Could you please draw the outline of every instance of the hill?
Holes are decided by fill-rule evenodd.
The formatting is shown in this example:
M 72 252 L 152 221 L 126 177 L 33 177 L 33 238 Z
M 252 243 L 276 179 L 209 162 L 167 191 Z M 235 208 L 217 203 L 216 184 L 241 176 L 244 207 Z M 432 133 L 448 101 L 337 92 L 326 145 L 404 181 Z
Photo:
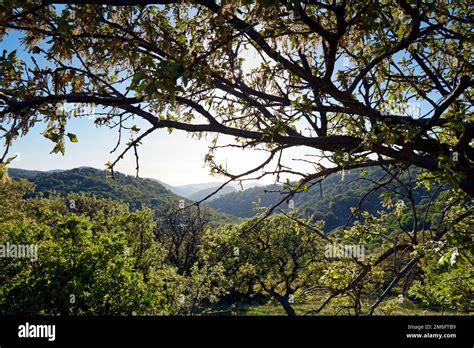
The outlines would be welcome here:
M 224 183 L 220 182 L 215 182 L 199 183 L 174 186 L 166 183 L 157 179 L 151 178 L 150 180 L 156 181 L 173 193 L 180 196 L 196 201 L 201 199 L 205 197 L 214 191 Z M 209 201 L 214 199 L 224 194 L 232 192 L 255 187 L 259 186 L 263 186 L 257 182 L 243 182 L 242 185 L 238 184 L 234 184 L 230 183 L 222 190 L 214 196 L 207 201 Z
M 34 183 L 36 187 L 36 192 L 41 192 L 47 194 L 52 191 L 56 191 L 63 196 L 71 192 L 84 192 L 93 194 L 99 197 L 116 200 L 129 204 L 131 211 L 145 207 L 149 207 L 153 208 L 172 203 L 179 204 L 179 201 L 183 199 L 188 203 L 191 201 L 173 193 L 167 189 L 161 184 L 155 180 L 151 179 L 140 178 L 115 172 L 113 180 L 110 176 L 110 172 L 88 167 L 81 167 L 69 170 L 45 172 L 11 168 L 7 169 L 9 174 L 12 178 L 24 178 Z M 225 214 L 216 212 L 211 209 L 211 221 L 216 222 L 223 223 L 235 221 L 236 219 Z
M 110 179 L 108 171 L 85 167 L 69 170 L 44 172 L 10 168 L 9 173 L 12 178 L 25 178 L 33 182 L 36 186 L 36 191 L 46 193 L 53 190 L 63 195 L 72 192 L 88 192 L 100 197 L 109 198 L 127 203 L 132 210 L 148 206 L 154 208 L 183 199 L 187 202 L 200 200 L 217 188 L 209 183 L 201 185 L 208 188 L 198 191 L 186 198 L 176 194 L 155 179 L 136 178 L 116 172 L 114 180 Z M 351 217 L 351 208 L 357 208 L 361 199 L 379 182 L 384 174 L 380 168 L 370 168 L 365 176 L 361 177 L 361 170 L 346 171 L 343 179 L 339 174 L 330 176 L 324 180 L 321 186 L 315 185 L 307 191 L 299 193 L 293 197 L 293 207 L 298 210 L 301 216 L 312 216 L 314 221 L 319 220 L 325 220 L 325 231 L 328 232 L 346 224 Z M 237 191 L 234 186 L 226 187 L 214 197 L 207 201 L 206 205 L 211 208 L 211 221 L 218 224 L 236 221 L 240 218 L 254 217 L 259 211 L 256 206 L 261 208 L 268 207 L 277 203 L 284 197 L 281 192 L 283 186 L 275 185 L 253 187 L 242 191 Z M 385 209 L 380 202 L 380 196 L 382 192 L 379 188 L 363 200 L 360 208 L 374 214 Z M 422 207 L 429 197 L 430 193 L 423 188 L 414 188 L 415 202 Z M 278 208 L 287 212 L 293 209 L 286 202 Z M 191 184 L 180 186 L 195 189 L 202 184 Z
M 361 170 L 346 171 L 343 179 L 340 174 L 331 175 L 322 182 L 321 189 L 318 184 L 312 187 L 307 191 L 294 195 L 292 205 L 299 211 L 302 216 L 313 216 L 313 220 L 325 220 L 325 231 L 328 232 L 338 227 L 345 225 L 351 217 L 351 208 L 357 208 L 361 200 L 367 192 L 374 188 L 384 174 L 380 168 L 370 168 L 365 176 L 361 177 Z M 260 208 L 268 207 L 277 203 L 285 196 L 276 191 L 282 191 L 283 187 L 278 185 L 271 185 L 263 187 L 256 187 L 239 192 L 235 192 L 223 195 L 209 202 L 210 206 L 218 211 L 244 218 L 254 216 L 259 212 L 255 208 L 257 201 Z M 385 209 L 380 202 L 381 189 L 380 188 L 364 199 L 360 208 L 373 214 Z M 429 197 L 430 193 L 424 188 L 418 187 L 414 189 L 415 202 L 422 205 Z M 278 208 L 287 212 L 291 210 L 289 203 L 286 202 Z
M 215 186 L 204 189 L 194 193 L 188 197 L 190 199 L 194 201 L 199 201 L 205 198 L 209 195 L 216 191 L 220 186 L 219 184 L 219 186 Z M 227 185 L 211 197 L 206 200 L 206 202 L 210 202 L 226 194 L 234 192 L 237 192 L 237 189 L 233 186 Z

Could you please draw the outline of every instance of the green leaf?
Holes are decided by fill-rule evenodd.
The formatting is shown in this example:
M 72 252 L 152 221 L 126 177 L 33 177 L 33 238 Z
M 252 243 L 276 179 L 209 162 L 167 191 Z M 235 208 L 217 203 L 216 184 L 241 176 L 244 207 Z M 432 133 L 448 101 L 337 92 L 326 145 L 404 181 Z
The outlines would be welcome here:
M 58 143 L 59 142 L 61 137 L 60 136 L 59 134 L 51 132 L 47 132 L 49 133 L 45 133 L 44 136 L 48 139 L 56 143 Z
M 10 164 L 17 156 L 15 154 L 15 156 L 7 158 L 5 162 L 6 165 Z
M 67 135 L 69 138 L 71 142 L 76 143 L 78 142 L 78 139 L 76 135 L 72 133 L 67 133 Z
M 64 145 L 62 142 L 60 142 L 56 144 L 52 151 L 54 153 L 59 153 L 59 152 L 63 155 L 65 154 L 65 150 Z
M 130 89 L 137 89 L 137 88 L 141 81 L 147 78 L 147 76 L 145 73 L 141 72 L 136 72 L 138 73 L 135 73 L 132 79 L 132 81 L 130 85 Z

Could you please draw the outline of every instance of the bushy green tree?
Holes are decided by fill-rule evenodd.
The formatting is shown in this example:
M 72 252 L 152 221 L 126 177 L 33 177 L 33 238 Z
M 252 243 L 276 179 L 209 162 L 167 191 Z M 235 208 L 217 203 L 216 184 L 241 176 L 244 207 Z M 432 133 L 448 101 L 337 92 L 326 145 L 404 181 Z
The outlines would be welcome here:
M 209 221 L 209 213 L 207 208 L 193 206 L 182 210 L 177 203 L 162 205 L 155 213 L 155 217 L 157 224 L 155 231 L 155 238 L 163 245 L 167 252 L 166 261 L 177 269 L 180 274 L 189 275 L 194 265 L 197 261 L 200 247 L 205 228 Z
M 321 262 L 324 255 L 324 251 L 318 229 L 322 227 L 321 223 L 311 228 L 303 226 L 297 221 L 284 215 L 275 215 L 258 223 L 259 218 L 249 219 L 239 225 L 232 225 L 210 231 L 206 239 L 206 247 L 211 249 L 214 254 L 211 258 L 223 260 L 229 275 L 230 285 L 246 293 L 250 289 L 255 293 L 261 293 L 269 295 L 281 304 L 288 315 L 296 315 L 292 304 L 305 289 L 316 283 L 318 278 L 321 274 Z
M 174 269 L 164 264 L 165 253 L 161 244 L 154 240 L 154 224 L 151 211 L 147 210 L 129 212 L 119 203 L 79 194 L 70 196 L 65 200 L 58 197 L 24 200 L 22 196 L 30 186 L 24 186 L 24 182 L 11 181 L 2 184 L 0 189 L 9 196 L 8 203 L 1 199 L 0 209 L 10 215 L 9 219 L 0 219 L 0 244 L 33 245 L 38 247 L 37 260 L 7 257 L 1 259 L 0 292 L 0 312 L 7 314 L 77 314 L 84 315 L 169 314 L 176 313 L 179 306 L 177 289 L 181 280 Z M 72 209 L 67 205 L 74 198 L 77 205 Z M 52 209 L 59 206 L 63 205 L 61 209 Z
M 470 214 L 471 210 L 461 205 L 455 207 L 454 211 L 449 214 L 448 220 L 443 227 L 446 232 L 446 239 L 442 241 L 431 241 L 425 244 L 422 251 L 419 246 L 416 251 L 425 255 L 420 263 L 421 271 L 421 276 L 411 284 L 410 294 L 432 308 L 444 310 L 448 309 L 468 313 L 474 313 L 474 266 L 472 261 L 474 257 L 474 245 L 473 241 L 474 219 Z M 458 216 L 467 216 L 461 220 Z

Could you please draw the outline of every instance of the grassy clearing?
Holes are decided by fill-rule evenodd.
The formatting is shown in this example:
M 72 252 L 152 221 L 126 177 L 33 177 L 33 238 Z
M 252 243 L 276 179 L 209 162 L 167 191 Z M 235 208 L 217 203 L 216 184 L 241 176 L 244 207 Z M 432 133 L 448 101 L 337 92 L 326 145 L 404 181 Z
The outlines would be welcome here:
M 446 311 L 430 309 L 421 304 L 406 300 L 400 304 L 397 297 L 393 297 L 380 305 L 375 312 L 375 315 L 386 316 L 425 316 L 458 315 L 464 315 L 468 314 L 449 310 Z M 222 308 L 212 314 L 216 315 L 226 315 L 255 316 L 286 316 L 284 309 L 280 304 L 272 301 L 266 304 L 236 304 L 232 310 Z M 293 307 L 298 315 L 303 315 L 309 311 L 319 307 L 320 301 L 303 303 L 295 303 Z M 353 309 L 349 310 L 339 310 L 332 306 L 327 306 L 321 312 L 315 315 L 331 316 L 338 315 L 354 315 Z M 362 304 L 363 310 L 366 314 L 372 302 L 367 302 Z M 473 313 L 468 313 L 472 315 Z

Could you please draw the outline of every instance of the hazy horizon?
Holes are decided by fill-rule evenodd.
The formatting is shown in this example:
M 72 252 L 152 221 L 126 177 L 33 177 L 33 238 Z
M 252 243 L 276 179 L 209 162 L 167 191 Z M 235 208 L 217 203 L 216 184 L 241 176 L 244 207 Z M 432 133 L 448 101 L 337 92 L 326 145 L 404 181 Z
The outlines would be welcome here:
M 16 161 L 14 159 L 13 163 L 8 166 L 8 169 L 22 170 L 33 171 L 37 171 L 46 173 L 51 172 L 58 172 L 72 170 L 82 168 L 89 168 L 97 170 L 108 170 L 105 168 L 101 168 L 88 165 L 79 166 L 68 168 L 55 168 L 43 170 L 44 169 L 30 168 L 24 168 L 19 166 L 15 166 Z M 196 185 L 224 184 L 227 180 L 214 180 L 199 182 L 192 182 L 181 184 L 175 185 L 161 179 L 147 176 L 139 175 L 139 179 L 147 179 L 156 180 L 160 183 L 175 187 L 175 188 L 190 187 Z M 243 182 L 244 190 L 252 187 L 259 186 L 264 186 L 268 184 L 255 180 L 251 181 Z M 240 188 L 239 181 L 235 181 L 228 184 Z M 119 170 L 114 171 L 129 176 L 135 176 L 135 173 L 131 174 L 125 173 Z

